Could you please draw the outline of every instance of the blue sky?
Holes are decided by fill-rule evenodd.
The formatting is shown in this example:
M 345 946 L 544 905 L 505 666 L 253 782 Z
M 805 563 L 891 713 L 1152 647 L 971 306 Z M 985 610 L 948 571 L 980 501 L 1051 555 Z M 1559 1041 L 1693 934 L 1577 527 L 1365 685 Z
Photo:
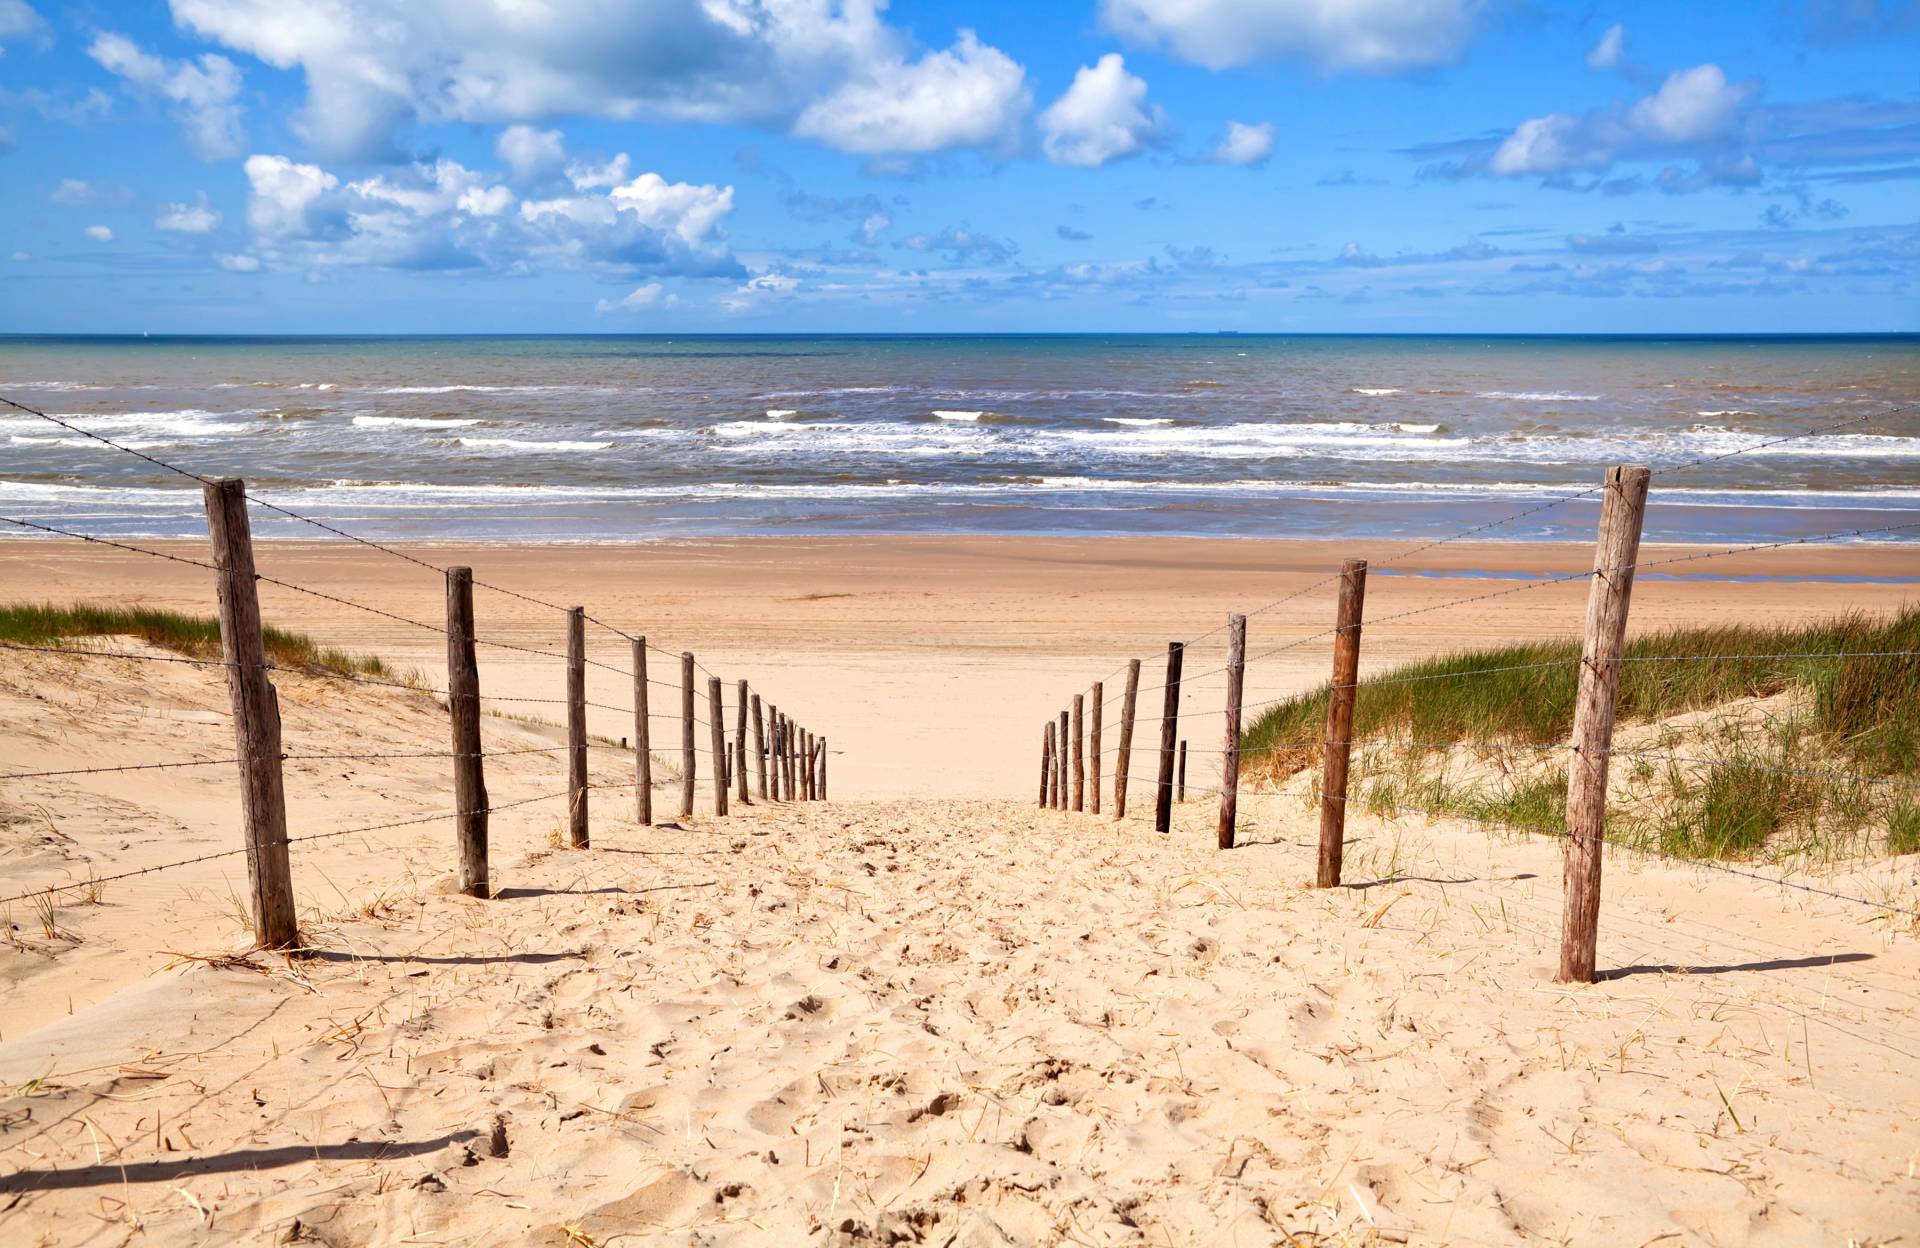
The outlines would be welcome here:
M 1916 330 L 1920 315 L 1920 0 L 1758 0 L 1680 5 L 1499 0 L 1061 0 L 1051 3 L 812 0 L 85 0 L 0 0 L 1 330 L 13 332 L 480 332 L 1240 330 L 1327 332 Z

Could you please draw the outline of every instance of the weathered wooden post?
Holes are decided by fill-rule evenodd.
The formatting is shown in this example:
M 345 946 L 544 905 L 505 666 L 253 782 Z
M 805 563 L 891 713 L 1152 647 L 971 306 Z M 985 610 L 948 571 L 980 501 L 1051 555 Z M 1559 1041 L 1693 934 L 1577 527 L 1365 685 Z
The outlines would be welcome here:
M 681 653 L 682 787 L 680 816 L 683 820 L 689 818 L 694 814 L 697 770 L 695 739 L 695 659 L 692 652 Z
M 1218 840 L 1219 849 L 1229 849 L 1234 846 L 1237 827 L 1237 803 L 1242 722 L 1246 617 L 1240 613 L 1229 616 L 1226 698 Z M 1183 785 L 1185 752 L 1183 747 Z
M 1184 803 L 1186 796 L 1186 778 L 1187 742 L 1184 738 L 1179 741 L 1176 786 L 1176 801 Z
M 1114 817 L 1119 820 L 1125 816 L 1127 804 L 1132 745 L 1135 724 L 1138 688 L 1141 660 L 1129 660 L 1126 686 L 1123 698 L 1122 715 L 1115 771 Z
M 1056 765 L 1059 778 L 1059 808 L 1065 810 L 1070 808 L 1071 796 L 1071 776 L 1070 711 L 1063 708 L 1058 717 L 1058 738 L 1060 745 Z
M 232 709 L 239 767 L 251 899 L 256 944 L 264 948 L 292 948 L 299 943 L 291 878 L 285 808 L 280 723 L 276 694 L 268 677 L 244 483 L 239 477 L 207 482 L 203 494 L 217 579 L 218 616 Z
M 1169 642 L 1164 694 L 1158 784 L 1156 795 L 1156 829 L 1162 833 L 1170 833 L 1174 778 L 1175 746 L 1178 728 L 1180 680 L 1184 649 L 1183 642 Z
M 749 686 L 747 680 L 738 680 L 737 693 L 738 706 L 735 743 L 733 756 L 735 776 L 735 798 L 742 807 L 751 805 L 747 764 L 747 735 L 749 708 Z
M 1073 752 L 1072 759 L 1073 778 L 1072 797 L 1072 809 L 1077 812 L 1084 811 L 1085 800 L 1084 713 L 1084 696 L 1075 693 L 1072 706 Z
M 818 742 L 818 769 L 817 773 L 818 789 L 817 794 L 819 800 L 824 801 L 828 800 L 827 786 L 827 765 L 829 754 L 827 739 L 823 735 Z
M 586 722 L 584 608 L 574 607 L 568 611 L 566 673 L 568 752 L 569 840 L 573 848 L 589 848 L 588 802 L 587 726 Z
M 1568 834 L 1564 860 L 1564 906 L 1559 981 L 1588 983 L 1595 979 L 1597 924 L 1600 899 L 1607 781 L 1624 635 L 1651 471 L 1640 466 L 1616 466 L 1607 473 L 1585 629 L 1579 686 L 1572 729 L 1572 750 L 1566 808 Z
M 751 696 L 756 789 L 758 798 L 763 801 L 769 800 L 766 750 L 761 699 L 757 693 Z
M 1349 772 L 1367 568 L 1366 560 L 1350 559 L 1343 563 L 1337 604 L 1333 662 L 1324 752 L 1316 887 L 1328 888 L 1340 885 L 1343 862 L 1345 825 L 1349 799 Z
M 1103 682 L 1094 682 L 1091 693 L 1091 712 L 1089 742 L 1089 812 L 1095 814 L 1101 813 L 1101 766 L 1103 699 Z
M 818 787 L 816 739 L 813 733 L 809 732 L 805 736 L 806 768 L 806 780 L 808 800 L 818 800 Z
M 721 680 L 717 677 L 710 677 L 708 688 L 710 740 L 710 753 L 714 763 L 713 808 L 715 815 L 722 816 L 728 814 L 728 800 L 726 772 L 727 749 L 725 740 L 724 715 Z
M 1043 726 L 1039 793 L 1038 803 L 1043 809 L 1051 806 L 1051 798 L 1052 759 L 1054 747 L 1054 729 L 1053 722 L 1050 717 Z
M 446 570 L 449 711 L 451 719 L 456 823 L 459 863 L 456 887 L 461 894 L 481 898 L 490 897 L 488 861 L 488 810 L 480 720 L 479 678 L 476 660 L 471 568 L 457 565 Z
M 769 782 L 771 799 L 777 801 L 784 800 L 784 791 L 781 781 L 780 751 L 781 747 L 783 718 L 776 705 L 768 704 L 768 721 L 771 729 L 768 741 L 767 766 L 771 774 Z

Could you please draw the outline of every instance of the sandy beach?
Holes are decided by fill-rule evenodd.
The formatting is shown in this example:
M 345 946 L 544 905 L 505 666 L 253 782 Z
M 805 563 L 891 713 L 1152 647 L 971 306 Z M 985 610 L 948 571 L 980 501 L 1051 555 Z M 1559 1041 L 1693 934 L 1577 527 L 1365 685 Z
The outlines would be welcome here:
M 495 900 L 450 896 L 451 834 L 445 821 L 317 840 L 294 855 L 307 957 L 240 960 L 239 857 L 108 883 L 93 904 L 71 893 L 49 919 L 16 902 L 0 964 L 0 1240 L 59 1243 L 861 1244 L 1888 1243 L 1920 1233 L 1920 1083 L 1913 1078 L 1920 956 L 1911 922 L 1882 910 L 1681 864 L 1609 858 L 1598 985 L 1552 984 L 1559 911 L 1559 844 L 1421 816 L 1352 820 L 1348 889 L 1311 892 L 1313 808 L 1294 795 L 1247 802 L 1244 849 L 1217 853 L 1209 798 L 1184 803 L 1167 839 L 1144 823 L 1034 810 L 1035 726 L 1084 683 L 1243 611 L 1300 593 L 1253 620 L 1254 655 L 1326 628 L 1332 599 L 1317 583 L 1344 557 L 1391 558 L 1405 544 L 925 539 L 406 548 L 522 594 L 572 604 L 755 685 L 833 742 L 833 802 L 711 815 L 652 829 L 634 823 L 630 756 L 595 751 L 594 850 L 559 850 L 560 803 L 538 800 L 494 816 Z M 230 756 L 226 695 L 216 672 L 185 666 L 15 653 L 0 659 L 0 731 L 11 772 Z M 22 781 L 0 800 L 5 893 L 230 849 L 240 838 L 228 767 Z M 444 760 L 357 758 L 445 748 L 445 712 L 422 695 L 287 675 L 279 681 L 289 754 L 287 791 L 294 836 L 431 816 L 450 803 Z M 1386 622 L 1366 635 L 1363 669 L 1465 644 L 1576 631 L 1584 584 L 1524 589 L 1519 575 L 1585 571 L 1583 546 L 1456 544 L 1391 563 L 1368 590 L 1374 619 L 1512 588 L 1500 597 Z M 1914 547 L 1795 548 L 1670 566 L 1748 580 L 1644 580 L 1634 595 L 1634 631 L 1712 619 L 1781 622 L 1912 602 L 1917 576 Z M 19 541 L 0 546 L 0 596 L 213 609 L 205 572 L 129 554 Z M 263 573 L 425 622 L 443 618 L 438 576 L 372 550 L 276 543 L 260 550 Z M 264 586 L 267 619 L 442 677 L 445 645 L 435 633 Z M 482 593 L 481 635 L 518 646 L 558 648 L 559 618 L 523 600 Z M 482 650 L 486 690 L 557 697 L 561 667 L 534 654 Z M 564 789 L 558 755 L 532 752 L 488 762 L 496 804 Z M 1912 855 L 1817 880 L 1832 891 L 1913 902 L 1920 858 Z M 1324 680 L 1323 641 L 1250 666 L 1250 700 Z M 488 749 L 550 749 L 551 726 L 489 717 Z M 1218 737 L 1218 682 L 1198 681 L 1182 724 L 1197 743 Z M 595 670 L 589 697 L 624 706 L 619 676 Z M 599 632 L 590 654 L 624 667 L 625 642 Z M 1214 668 L 1217 635 L 1196 645 L 1188 671 Z M 617 738 L 631 725 L 604 711 L 593 730 Z

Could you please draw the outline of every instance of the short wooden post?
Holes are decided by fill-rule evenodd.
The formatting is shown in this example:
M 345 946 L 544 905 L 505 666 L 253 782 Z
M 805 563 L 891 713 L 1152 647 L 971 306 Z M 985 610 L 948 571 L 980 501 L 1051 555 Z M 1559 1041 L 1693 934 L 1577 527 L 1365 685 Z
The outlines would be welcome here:
M 806 734 L 807 782 L 809 800 L 819 800 L 818 769 L 818 742 L 814 734 L 810 732 Z
M 1141 660 L 1129 660 L 1127 680 L 1123 700 L 1120 733 L 1115 769 L 1114 817 L 1118 819 L 1124 818 L 1127 806 L 1129 778 Z
M 764 727 L 761 699 L 758 694 L 752 694 L 751 699 L 756 792 L 761 801 L 769 800 L 768 779 L 766 761 Z
M 1072 809 L 1077 812 L 1084 811 L 1085 803 L 1084 710 L 1084 695 L 1076 694 L 1073 699 L 1072 712 L 1073 745 L 1072 762 Z
M 827 785 L 827 765 L 829 754 L 827 739 L 823 736 L 818 740 L 817 791 L 818 800 L 823 801 L 828 800 Z
M 1043 726 L 1038 804 L 1042 809 L 1049 806 L 1053 743 L 1053 724 L 1050 717 Z
M 1183 642 L 1169 642 L 1164 692 L 1158 784 L 1156 794 L 1156 829 L 1162 833 L 1170 833 L 1174 778 L 1175 749 L 1178 727 L 1180 680 L 1184 649 Z
M 680 816 L 683 820 L 689 818 L 694 814 L 697 770 L 695 740 L 695 658 L 691 652 L 681 652 L 682 785 Z
M 568 613 L 566 673 L 568 752 L 569 836 L 572 848 L 589 848 L 587 736 L 585 696 L 585 657 L 584 608 L 574 607 Z
M 650 737 L 649 681 L 647 671 L 647 641 L 643 636 L 632 639 L 632 657 L 634 677 L 635 724 L 636 816 L 641 826 L 652 826 L 652 779 Z
M 1176 784 L 1176 801 L 1184 803 L 1186 797 L 1186 778 L 1187 742 L 1184 738 L 1179 741 Z
M 789 789 L 796 801 L 805 801 L 806 795 L 799 784 L 800 776 L 798 763 L 803 731 L 798 724 L 790 719 L 788 733 L 788 747 L 786 753 L 787 780 Z
M 1607 781 L 1624 635 L 1651 471 L 1640 466 L 1616 466 L 1607 473 L 1585 628 L 1582 663 L 1573 725 L 1566 812 L 1567 840 L 1564 859 L 1564 906 L 1559 981 L 1587 983 L 1595 979 L 1597 924 L 1600 901 Z
M 1088 808 L 1090 813 L 1097 814 L 1101 812 L 1101 764 L 1103 701 L 1103 682 L 1097 682 L 1092 686 L 1090 711 Z
M 1246 627 L 1246 616 L 1230 613 L 1228 627 L 1225 712 L 1218 835 L 1218 848 L 1233 849 L 1237 828 L 1237 809 Z M 1181 781 L 1184 790 L 1186 749 L 1183 742 L 1182 754 Z
M 291 948 L 300 944 L 292 888 L 285 809 L 280 722 L 275 690 L 268 679 L 244 482 L 236 477 L 206 483 L 203 495 L 217 577 L 218 616 L 237 744 L 250 890 L 256 943 L 262 948 Z
M 1058 715 L 1059 750 L 1056 764 L 1059 780 L 1059 808 L 1063 810 L 1069 809 L 1071 800 L 1071 777 L 1070 710 L 1063 709 Z
M 721 680 L 717 677 L 710 677 L 708 686 L 710 746 L 714 775 L 713 792 L 713 810 L 716 815 L 723 816 L 728 813 L 727 754 Z
M 490 897 L 488 862 L 488 802 L 484 778 L 480 716 L 479 680 L 474 642 L 475 635 L 471 567 L 455 566 L 446 570 L 449 711 L 451 719 L 457 844 L 460 857 L 456 885 L 459 893 L 479 898 Z
M 770 773 L 769 784 L 771 798 L 775 801 L 783 800 L 784 792 L 781 780 L 781 769 L 779 761 L 779 752 L 781 747 L 783 718 L 776 705 L 768 704 L 768 720 L 770 731 L 767 744 L 766 766 Z
M 735 799 L 743 807 L 751 804 L 747 764 L 747 735 L 749 708 L 749 686 L 747 680 L 739 680 L 737 688 L 737 723 L 733 757 L 735 774 Z
M 1339 590 L 1324 753 L 1316 888 L 1331 888 L 1341 884 L 1346 816 L 1349 803 L 1349 771 L 1367 568 L 1366 560 L 1350 559 L 1343 563 Z

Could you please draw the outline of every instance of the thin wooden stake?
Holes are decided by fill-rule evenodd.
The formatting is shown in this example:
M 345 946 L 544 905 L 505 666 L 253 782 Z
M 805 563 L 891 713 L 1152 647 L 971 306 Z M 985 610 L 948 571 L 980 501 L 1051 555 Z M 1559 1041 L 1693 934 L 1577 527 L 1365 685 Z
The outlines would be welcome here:
M 1178 728 L 1180 677 L 1184 650 L 1183 642 L 1169 642 L 1164 693 L 1158 784 L 1156 792 L 1156 829 L 1162 833 L 1170 833 L 1174 777 L 1175 750 Z
M 684 821 L 694 814 L 697 770 L 695 737 L 695 656 L 690 652 L 681 652 L 682 784 L 680 816 Z
M 818 799 L 823 802 L 828 801 L 827 784 L 827 764 L 830 751 L 827 745 L 827 739 L 823 736 L 818 740 L 817 791 Z
M 1122 715 L 1115 770 L 1114 816 L 1117 820 L 1125 817 L 1128 797 L 1128 788 L 1141 661 L 1129 660 L 1127 681 L 1123 698 Z
M 1179 743 L 1178 754 L 1176 788 L 1176 801 L 1183 803 L 1186 799 L 1186 777 L 1187 743 L 1186 739 L 1181 739 Z
M 1056 770 L 1058 774 L 1058 808 L 1064 810 L 1069 809 L 1071 798 L 1070 764 L 1071 760 L 1070 729 L 1070 711 L 1062 709 L 1058 717 L 1059 749 L 1056 761 Z
M 1316 888 L 1331 888 L 1341 884 L 1346 816 L 1349 803 L 1349 769 L 1363 618 L 1367 562 L 1351 558 L 1343 563 L 1337 607 L 1333 659 L 1324 754 Z
M 769 800 L 768 780 L 763 717 L 761 699 L 757 693 L 751 696 L 753 737 L 753 749 L 756 777 L 756 794 L 761 801 Z
M 742 807 L 751 805 L 747 764 L 747 736 L 750 694 L 748 681 L 740 679 L 737 690 L 738 706 L 735 745 L 732 757 L 735 774 L 735 798 Z
M 770 735 L 768 741 L 767 766 L 770 773 L 770 792 L 772 800 L 781 801 L 786 799 L 781 773 L 780 756 L 784 719 L 776 705 L 769 704 L 768 711 L 769 715 Z
M 1228 626 L 1226 703 L 1221 780 L 1221 798 L 1218 828 L 1218 847 L 1226 850 L 1234 847 L 1237 829 L 1237 805 L 1242 724 L 1242 705 L 1246 627 L 1246 616 L 1231 613 Z M 1182 786 L 1184 790 L 1186 749 L 1183 742 L 1182 757 Z
M 1086 773 L 1084 751 L 1084 696 L 1076 693 L 1073 700 L 1072 711 L 1073 750 L 1072 757 L 1072 809 L 1077 812 L 1084 812 Z
M 569 837 L 572 848 L 589 848 L 587 737 L 586 719 L 584 609 L 576 606 L 568 611 L 566 673 L 568 749 Z
M 726 776 L 727 758 L 721 680 L 717 677 L 710 677 L 708 687 L 710 742 L 711 757 L 714 761 L 713 808 L 716 816 L 725 816 L 728 812 L 728 785 Z
M 217 577 L 218 616 L 238 754 L 251 902 L 256 944 L 264 948 L 291 948 L 300 944 L 291 879 L 282 770 L 280 719 L 274 687 L 268 677 L 244 482 L 236 477 L 206 483 L 203 495 Z
M 475 632 L 471 567 L 455 566 L 446 570 L 449 713 L 451 719 L 457 844 L 459 861 L 456 886 L 459 893 L 479 898 L 490 897 L 488 862 L 488 810 L 480 720 L 479 678 L 474 643 Z
M 1043 726 L 1040 779 L 1038 805 L 1044 809 L 1051 805 L 1050 796 L 1052 772 L 1052 758 L 1054 746 L 1054 726 L 1050 717 Z
M 641 826 L 651 826 L 653 822 L 652 807 L 652 776 L 650 738 L 649 682 L 647 664 L 648 648 L 644 635 L 632 640 L 632 658 L 634 677 L 635 723 L 636 816 Z
M 1596 546 L 1595 565 L 1586 618 L 1580 679 L 1572 731 L 1572 751 L 1566 807 L 1567 840 L 1564 859 L 1564 905 L 1559 982 L 1591 983 L 1595 980 L 1597 925 L 1600 901 L 1608 768 L 1624 637 L 1650 477 L 1646 467 L 1616 466 L 1608 471 Z
M 1090 716 L 1089 759 L 1089 812 L 1095 814 L 1101 813 L 1101 764 L 1103 697 L 1103 682 L 1097 682 L 1092 686 Z
M 808 800 L 818 800 L 818 787 L 816 739 L 809 731 L 806 735 L 806 777 Z

